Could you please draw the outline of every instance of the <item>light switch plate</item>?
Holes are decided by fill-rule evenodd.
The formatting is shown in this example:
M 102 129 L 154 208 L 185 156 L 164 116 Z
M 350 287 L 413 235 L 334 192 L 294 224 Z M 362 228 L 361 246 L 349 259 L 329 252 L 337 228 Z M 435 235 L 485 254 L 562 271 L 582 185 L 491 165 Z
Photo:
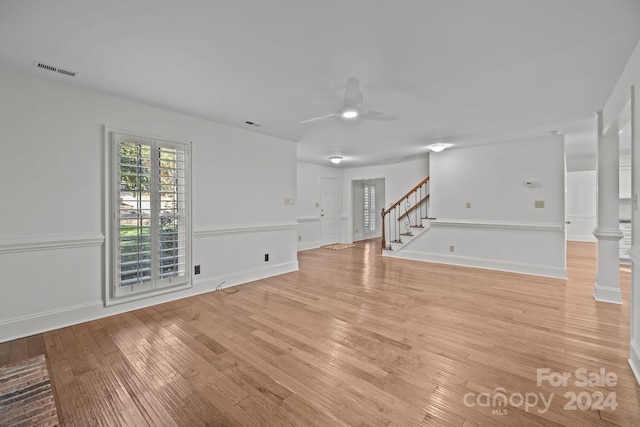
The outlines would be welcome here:
M 472 202 L 468 201 L 466 203 L 466 208 L 471 208 L 471 203 Z
M 291 198 L 285 198 L 284 204 L 287 205 L 293 205 L 293 199 Z
M 536 209 L 537 208 L 544 208 L 544 201 L 542 200 L 536 200 L 534 205 Z

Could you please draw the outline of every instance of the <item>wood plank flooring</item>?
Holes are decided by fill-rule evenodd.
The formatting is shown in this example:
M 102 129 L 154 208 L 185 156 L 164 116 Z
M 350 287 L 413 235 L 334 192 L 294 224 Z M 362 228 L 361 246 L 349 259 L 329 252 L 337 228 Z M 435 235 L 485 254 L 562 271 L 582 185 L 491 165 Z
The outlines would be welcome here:
M 627 363 L 629 352 L 629 268 L 621 268 L 624 305 L 596 303 L 592 297 L 595 274 L 595 244 L 570 242 L 568 253 L 569 280 L 565 281 L 470 268 L 464 268 L 381 257 L 378 241 L 366 241 L 341 251 L 318 249 L 299 253 L 300 271 L 239 286 L 237 294 L 211 293 L 65 328 L 0 345 L 0 365 L 46 353 L 63 426 L 364 426 L 640 426 L 640 390 Z M 616 384 L 576 386 L 576 370 L 582 368 L 591 375 L 603 371 L 617 376 Z M 615 393 L 616 408 L 569 410 L 571 392 L 578 396 L 577 404 L 595 403 L 600 394 Z M 546 380 L 537 386 L 537 368 L 548 368 L 550 374 L 571 373 L 566 385 L 554 387 Z M 541 400 L 534 406 L 533 396 L 551 401 L 547 411 Z M 508 406 L 500 406 L 500 391 L 510 400 Z M 526 408 L 522 399 L 528 399 L 532 405 Z

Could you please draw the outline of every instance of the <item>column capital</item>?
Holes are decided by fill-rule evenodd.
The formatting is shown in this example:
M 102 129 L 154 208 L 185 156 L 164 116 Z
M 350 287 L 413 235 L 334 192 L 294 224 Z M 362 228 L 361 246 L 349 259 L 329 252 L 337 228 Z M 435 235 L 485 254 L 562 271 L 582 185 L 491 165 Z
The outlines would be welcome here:
M 593 230 L 593 235 L 599 240 L 613 240 L 617 241 L 623 238 L 623 234 L 621 230 L 617 228 L 607 228 L 599 227 Z

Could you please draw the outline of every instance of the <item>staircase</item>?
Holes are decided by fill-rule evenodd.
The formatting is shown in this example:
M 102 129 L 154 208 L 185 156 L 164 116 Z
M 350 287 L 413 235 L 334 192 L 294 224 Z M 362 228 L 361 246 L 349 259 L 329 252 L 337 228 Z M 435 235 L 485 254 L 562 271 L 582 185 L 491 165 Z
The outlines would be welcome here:
M 419 235 L 426 231 L 430 226 L 430 220 L 435 218 L 428 217 L 429 197 L 429 177 L 427 177 L 418 184 L 389 208 L 382 210 L 382 249 L 383 255 L 399 251 Z

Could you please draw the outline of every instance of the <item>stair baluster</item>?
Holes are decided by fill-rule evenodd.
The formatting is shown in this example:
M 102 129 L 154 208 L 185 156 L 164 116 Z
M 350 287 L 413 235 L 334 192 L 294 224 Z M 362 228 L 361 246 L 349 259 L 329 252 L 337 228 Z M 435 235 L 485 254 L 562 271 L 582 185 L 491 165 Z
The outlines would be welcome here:
M 387 209 L 382 209 L 382 249 L 392 250 L 394 243 L 401 243 L 401 238 L 403 234 L 401 225 L 405 226 L 407 236 L 412 236 L 411 227 L 422 227 L 422 220 L 428 218 L 429 184 L 429 177 L 427 177 L 396 202 Z

